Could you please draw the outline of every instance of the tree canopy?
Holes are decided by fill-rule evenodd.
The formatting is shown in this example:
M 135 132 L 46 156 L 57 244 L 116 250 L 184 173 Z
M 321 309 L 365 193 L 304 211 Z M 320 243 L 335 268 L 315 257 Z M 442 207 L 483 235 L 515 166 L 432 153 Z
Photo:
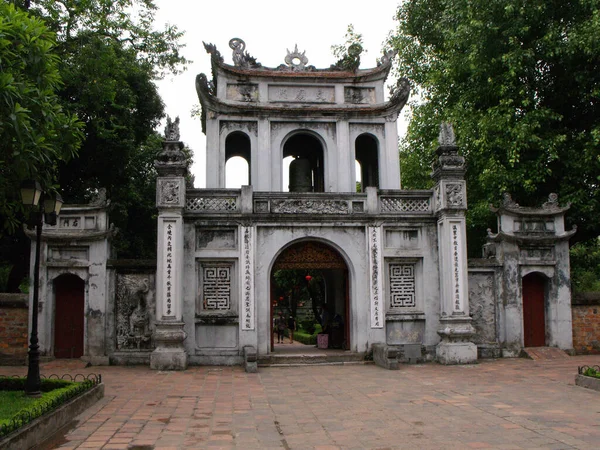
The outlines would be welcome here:
M 398 28 L 388 43 L 399 51 L 399 72 L 413 81 L 417 96 L 411 103 L 412 115 L 407 136 L 401 144 L 401 158 L 404 188 L 430 187 L 429 166 L 432 161 L 439 122 L 452 121 L 468 165 L 467 177 L 470 225 L 483 233 L 490 220 L 489 203 L 499 203 L 503 192 L 508 191 L 522 205 L 539 206 L 551 192 L 558 192 L 561 203 L 572 202 L 568 220 L 580 228 L 574 240 L 583 240 L 600 235 L 600 223 L 597 219 L 600 212 L 600 45 L 600 0 L 569 2 L 556 0 L 406 0 L 397 11 Z
M 0 161 L 0 211 L 3 229 L 18 230 L 18 186 L 24 178 L 37 178 L 44 186 L 60 189 L 67 203 L 88 202 L 100 188 L 105 188 L 111 201 L 111 219 L 120 230 L 115 243 L 121 257 L 153 257 L 156 249 L 156 226 L 154 198 L 155 173 L 153 162 L 161 147 L 161 139 L 155 131 L 166 112 L 154 82 L 167 73 L 179 73 L 188 62 L 182 54 L 181 34 L 175 26 L 157 27 L 155 23 L 156 6 L 153 0 L 12 0 L 13 6 L 3 1 L 0 12 L 0 104 L 0 137 L 3 143 Z M 3 251 L 16 246 L 25 237 L 21 234 L 2 241 L 2 259 L 11 265 L 25 267 L 14 260 L 18 251 Z M 78 158 L 73 158 L 78 147 Z
M 83 123 L 84 139 L 77 158 L 59 165 L 59 182 L 68 203 L 82 203 L 87 201 L 101 188 L 105 188 L 111 203 L 111 219 L 120 230 L 115 243 L 119 257 L 153 257 L 155 252 L 156 229 L 154 188 L 156 175 L 153 166 L 154 159 L 161 149 L 160 138 L 155 131 L 165 114 L 163 104 L 154 81 L 167 72 L 176 73 L 183 70 L 187 61 L 181 53 L 180 33 L 175 26 L 166 25 L 162 30 L 155 29 L 154 14 L 157 8 L 152 0 L 31 0 L 31 11 L 43 18 L 56 33 L 58 44 L 55 50 L 61 59 L 60 71 L 65 83 L 59 93 L 64 108 L 78 116 Z
M 42 21 L 7 3 L 0 3 L 0 143 L 0 218 L 0 235 L 14 232 L 20 223 L 18 215 L 22 208 L 19 195 L 19 188 L 22 181 L 28 179 L 37 179 L 45 190 L 52 190 L 56 180 L 56 169 L 59 162 L 68 162 L 76 153 L 82 138 L 81 125 L 74 114 L 66 113 L 58 93 L 62 87 L 59 69 L 59 60 L 55 52 L 55 35 L 49 31 Z

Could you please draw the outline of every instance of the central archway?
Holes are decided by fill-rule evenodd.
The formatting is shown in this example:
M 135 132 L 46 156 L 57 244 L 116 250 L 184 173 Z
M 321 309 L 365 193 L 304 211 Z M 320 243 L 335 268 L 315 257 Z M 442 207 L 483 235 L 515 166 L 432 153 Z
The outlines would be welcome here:
M 323 316 L 317 313 L 318 308 L 326 311 L 330 347 L 346 349 L 350 349 L 350 314 L 348 266 L 338 251 L 328 244 L 319 241 L 305 240 L 293 244 L 286 248 L 276 259 L 271 270 L 270 332 L 271 340 L 271 351 L 274 351 L 274 340 L 273 317 L 281 311 L 288 316 L 291 312 L 295 317 L 297 311 L 292 302 L 293 293 L 287 298 L 279 289 L 276 275 L 287 279 L 293 284 L 296 291 L 302 289 L 307 291 L 309 298 L 310 304 L 305 306 L 305 310 L 310 308 L 314 314 L 316 321 L 320 323 Z

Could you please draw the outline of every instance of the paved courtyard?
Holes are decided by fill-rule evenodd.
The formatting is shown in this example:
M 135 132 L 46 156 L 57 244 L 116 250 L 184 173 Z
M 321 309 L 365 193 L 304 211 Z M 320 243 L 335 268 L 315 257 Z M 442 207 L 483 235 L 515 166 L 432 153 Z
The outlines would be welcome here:
M 101 373 L 106 387 L 105 398 L 79 417 L 71 429 L 57 437 L 52 447 L 71 448 L 135 449 L 235 448 L 246 449 L 442 449 L 487 448 L 510 449 L 600 449 L 600 393 L 573 385 L 577 365 L 600 364 L 600 356 L 577 356 L 565 360 L 539 361 L 516 359 L 483 361 L 476 365 L 444 366 L 435 364 L 403 365 L 399 371 L 387 371 L 373 365 L 313 366 L 260 368 L 259 374 L 246 374 L 241 367 L 193 367 L 184 372 L 155 372 L 146 367 L 82 367 L 80 362 L 57 361 L 43 365 L 43 373 Z M 0 367 L 1 374 L 25 373 L 24 367 Z

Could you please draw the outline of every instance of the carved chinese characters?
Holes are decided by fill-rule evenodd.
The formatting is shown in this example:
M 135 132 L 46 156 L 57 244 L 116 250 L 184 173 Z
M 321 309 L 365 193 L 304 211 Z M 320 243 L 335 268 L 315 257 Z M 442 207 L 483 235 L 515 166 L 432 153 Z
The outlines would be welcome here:
M 451 240 L 452 238 L 452 274 L 453 302 L 453 312 L 460 312 L 463 310 L 462 301 L 462 268 L 460 255 L 461 249 L 461 238 L 459 224 L 453 223 L 451 228 L 452 232 Z
M 381 297 L 382 293 L 381 266 L 381 250 L 380 246 L 381 240 L 381 231 L 379 227 L 368 227 L 369 239 L 369 259 L 370 267 L 371 317 L 371 328 L 383 328 L 383 313 Z
M 163 286 L 164 300 L 163 317 L 175 317 L 173 306 L 174 304 L 174 284 L 176 280 L 174 268 L 175 268 L 175 262 L 174 253 L 176 235 L 175 233 L 176 225 L 175 221 L 165 220 L 164 223 L 164 237 L 163 241 L 164 245 L 163 258 Z
M 242 278 L 243 282 L 242 297 L 242 330 L 254 330 L 254 309 L 253 262 L 254 255 L 253 234 L 254 229 L 251 227 L 242 227 L 242 256 L 243 274 Z
M 282 85 L 269 85 L 268 92 L 268 98 L 270 102 L 294 102 L 317 103 L 335 103 L 335 94 L 333 86 L 304 86 Z

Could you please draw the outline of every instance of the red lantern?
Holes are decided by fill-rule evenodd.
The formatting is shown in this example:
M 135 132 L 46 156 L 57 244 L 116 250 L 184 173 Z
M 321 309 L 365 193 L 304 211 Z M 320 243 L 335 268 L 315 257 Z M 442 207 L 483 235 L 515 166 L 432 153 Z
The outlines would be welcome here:
M 280 299 L 278 300 L 283 301 L 284 299 L 284 297 L 282 296 L 278 298 Z
M 310 275 L 306 275 L 305 278 L 307 282 L 310 282 L 312 278 Z

